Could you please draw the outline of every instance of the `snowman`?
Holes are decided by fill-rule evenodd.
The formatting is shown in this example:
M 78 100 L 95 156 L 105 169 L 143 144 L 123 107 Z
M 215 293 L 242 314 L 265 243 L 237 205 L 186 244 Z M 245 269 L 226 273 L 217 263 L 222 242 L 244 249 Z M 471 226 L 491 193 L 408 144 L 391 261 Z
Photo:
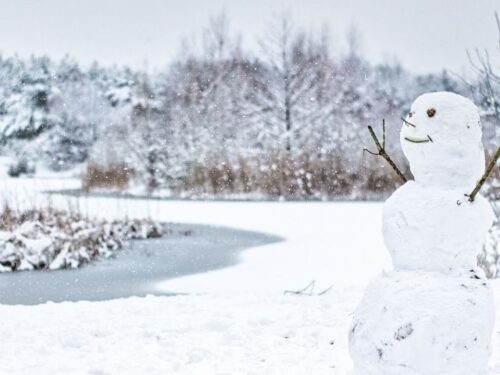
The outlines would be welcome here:
M 485 159 L 481 138 L 482 134 L 478 110 L 471 101 L 459 95 L 447 92 L 437 92 L 422 95 L 416 99 L 402 126 L 400 138 L 403 151 L 409 161 L 414 180 L 406 182 L 385 202 L 383 210 L 383 232 L 384 240 L 393 260 L 394 270 L 382 274 L 369 285 L 355 314 L 350 330 L 350 351 L 356 375 L 484 375 L 488 373 L 488 362 L 491 350 L 491 338 L 495 315 L 492 291 L 482 272 L 477 266 L 477 256 L 493 219 L 493 212 L 487 200 L 478 194 L 472 203 L 464 195 L 472 190 L 484 171 Z

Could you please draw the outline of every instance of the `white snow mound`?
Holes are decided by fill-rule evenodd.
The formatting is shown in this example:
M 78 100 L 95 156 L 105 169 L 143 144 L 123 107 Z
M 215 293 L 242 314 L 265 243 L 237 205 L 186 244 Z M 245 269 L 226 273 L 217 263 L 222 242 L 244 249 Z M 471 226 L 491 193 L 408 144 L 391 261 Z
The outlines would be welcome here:
M 372 375 L 483 375 L 488 373 L 487 366 L 491 351 L 490 342 L 495 317 L 493 293 L 488 283 L 474 271 L 468 275 L 454 277 L 431 272 L 393 271 L 377 278 L 367 289 L 353 321 L 350 332 L 350 351 L 356 367 L 356 374 Z
M 485 241 L 488 231 L 492 224 L 494 215 L 488 201 L 479 194 L 471 204 L 459 189 L 441 189 L 434 187 L 428 187 L 413 181 L 409 181 L 395 192 L 386 202 L 383 209 L 383 235 L 386 246 L 390 252 L 395 269 L 408 270 L 421 270 L 457 273 L 464 273 L 477 266 L 477 257 Z

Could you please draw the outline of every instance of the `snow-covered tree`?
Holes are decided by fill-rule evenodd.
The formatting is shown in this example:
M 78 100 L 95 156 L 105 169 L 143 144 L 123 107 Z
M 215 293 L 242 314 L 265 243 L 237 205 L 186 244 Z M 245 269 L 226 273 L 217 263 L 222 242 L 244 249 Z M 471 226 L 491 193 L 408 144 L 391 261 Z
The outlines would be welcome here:
M 5 140 L 10 138 L 27 139 L 32 139 L 59 121 L 57 115 L 52 112 L 51 108 L 59 98 L 59 91 L 52 85 L 53 72 L 53 68 L 49 59 L 45 57 L 36 58 L 32 57 L 23 73 L 18 76 L 18 80 L 5 100 L 3 104 L 3 115 L 0 121 L 0 135 Z
M 411 100 L 423 91 L 452 90 L 476 95 L 483 109 L 485 137 L 496 139 L 491 102 L 498 103 L 498 89 L 487 91 L 487 87 L 494 87 L 494 74 L 481 74 L 476 89 L 463 84 L 458 78 L 446 72 L 419 76 L 410 73 L 397 63 L 371 64 L 363 55 L 358 31 L 352 27 L 347 36 L 347 48 L 333 48 L 326 28 L 319 32 L 298 29 L 287 15 L 276 17 L 261 40 L 259 53 L 244 50 L 226 15 L 221 14 L 211 19 L 198 37 L 183 45 L 179 55 L 165 69 L 152 73 L 126 67 L 104 67 L 95 62 L 86 68 L 67 57 L 58 62 L 44 57 L 0 57 L 0 153 L 21 158 L 21 171 L 32 160 L 44 162 L 52 169 L 66 169 L 79 162 L 90 161 L 93 169 L 126 170 L 148 193 L 158 189 L 195 193 L 253 192 L 266 194 L 302 196 L 365 195 L 372 190 L 392 189 L 398 180 L 374 166 L 379 162 L 361 153 L 369 141 L 366 125 L 373 125 L 379 132 L 382 119 L 386 119 L 386 135 L 387 145 L 398 164 L 404 166 L 397 140 L 400 118 L 409 107 Z

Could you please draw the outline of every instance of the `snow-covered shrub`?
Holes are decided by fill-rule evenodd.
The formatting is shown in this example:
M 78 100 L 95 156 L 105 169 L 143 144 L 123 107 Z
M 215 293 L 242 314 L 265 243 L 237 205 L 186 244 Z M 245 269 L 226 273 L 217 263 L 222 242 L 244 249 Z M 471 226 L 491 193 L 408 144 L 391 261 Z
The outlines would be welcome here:
M 487 181 L 483 193 L 489 200 L 493 208 L 495 216 L 495 220 L 491 229 L 490 230 L 482 251 L 478 258 L 478 262 L 481 267 L 489 278 L 500 278 L 500 168 L 494 168 Z M 488 160 L 493 156 L 489 155 Z
M 21 212 L 12 210 L 6 205 L 0 215 L 0 272 L 10 271 L 76 268 L 98 257 L 110 257 L 113 252 L 122 248 L 128 240 L 159 237 L 167 234 L 167 229 L 164 225 L 148 220 L 130 220 L 104 221 L 86 218 L 80 214 L 52 209 L 34 209 Z
M 484 270 L 487 277 L 490 278 L 500 278 L 500 197 L 491 202 L 495 213 L 495 220 L 493 225 L 489 232 L 481 254 L 478 256 L 478 265 Z
M 482 252 L 479 257 L 478 263 L 485 272 L 488 278 L 498 278 L 500 275 L 500 221 L 497 219 L 494 224 L 489 233 L 485 244 Z

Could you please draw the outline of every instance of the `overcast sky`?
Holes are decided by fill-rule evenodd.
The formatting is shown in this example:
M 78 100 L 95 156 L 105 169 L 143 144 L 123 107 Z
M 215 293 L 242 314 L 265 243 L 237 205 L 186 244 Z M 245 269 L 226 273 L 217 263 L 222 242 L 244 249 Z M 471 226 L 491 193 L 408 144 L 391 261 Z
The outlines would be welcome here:
M 209 17 L 225 10 L 234 29 L 242 32 L 244 47 L 255 48 L 255 39 L 262 36 L 273 15 L 284 10 L 290 10 L 296 23 L 306 28 L 314 28 L 326 23 L 332 31 L 334 44 L 339 45 L 346 30 L 353 22 L 363 33 L 363 51 L 373 61 L 392 60 L 397 56 L 405 66 L 414 71 L 422 72 L 439 70 L 445 67 L 460 72 L 468 65 L 465 51 L 474 47 L 489 48 L 497 57 L 495 62 L 499 64 L 498 38 L 494 18 L 495 7 L 500 12 L 500 0 L 300 0 L 81 0 L 0 0 L 0 51 L 4 54 L 17 53 L 24 56 L 34 53 L 60 57 L 67 53 L 86 63 L 96 60 L 105 64 L 117 63 L 143 67 L 146 59 L 150 67 L 161 68 L 178 53 L 181 38 L 199 32 L 206 24 Z

